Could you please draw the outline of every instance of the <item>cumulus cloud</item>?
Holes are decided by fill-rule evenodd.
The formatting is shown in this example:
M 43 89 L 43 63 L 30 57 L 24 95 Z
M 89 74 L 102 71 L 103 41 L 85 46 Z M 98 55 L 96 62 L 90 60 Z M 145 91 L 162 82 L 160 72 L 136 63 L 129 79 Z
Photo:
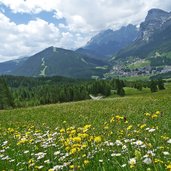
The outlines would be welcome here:
M 38 13 L 42 11 L 52 11 L 53 9 L 57 9 L 58 3 L 59 3 L 62 1 L 60 0 L 55 1 L 57 0 L 0 0 L 0 4 L 1 3 L 5 5 L 11 9 L 14 13 L 20 12 L 21 13 Z
M 26 13 L 38 13 L 42 11 L 56 11 L 55 15 L 57 19 L 64 17 L 67 21 L 71 28 L 77 30 L 85 30 L 85 25 L 88 26 L 86 31 L 95 31 L 103 29 L 110 26 L 117 27 L 131 23 L 136 24 L 143 20 L 147 12 L 151 8 L 161 8 L 165 10 L 170 10 L 171 6 L 170 0 L 149 0 L 151 1 L 143 0 L 136 1 L 134 0 L 126 0 L 128 1 L 122 0 L 82 0 L 68 0 L 14 0 L 0 0 L 0 3 L 2 3 L 9 7 L 15 13 L 19 12 Z
M 43 11 L 50 12 L 54 11 L 54 18 L 59 19 L 64 18 L 67 23 L 61 23 L 55 26 L 53 23 L 49 23 L 39 18 L 35 20 L 30 21 L 26 24 L 22 24 L 18 25 L 5 16 L 5 13 L 0 13 L 0 24 L 4 26 L 0 28 L 0 40 L 1 38 L 0 47 L 0 60 L 4 60 L 3 56 L 6 56 L 6 59 L 11 57 L 11 59 L 18 56 L 22 56 L 29 55 L 45 48 L 52 45 L 60 47 L 72 49 L 81 46 L 83 46 L 90 37 L 95 34 L 104 29 L 111 28 L 115 30 L 119 28 L 124 25 L 130 24 L 130 23 L 139 25 L 138 24 L 143 21 L 149 9 L 154 8 L 160 8 L 164 10 L 171 11 L 171 5 L 170 0 L 149 0 L 151 1 L 143 0 L 136 1 L 134 0 L 92 0 L 32 0 L 0 0 L 0 4 L 4 5 L 11 9 L 13 13 L 30 13 L 33 15 L 39 13 Z
M 0 27 L 0 39 L 1 37 L 0 46 L 0 60 L 1 62 L 20 57 L 27 56 L 31 55 L 46 48 L 50 46 L 63 47 L 68 49 L 77 48 L 83 45 L 87 39 L 69 32 L 63 32 L 56 26 L 52 23 L 49 23 L 39 18 L 30 21 L 26 24 L 21 24 L 17 25 L 17 24 L 13 22 L 2 13 L 0 13 L 0 25 L 4 27 Z

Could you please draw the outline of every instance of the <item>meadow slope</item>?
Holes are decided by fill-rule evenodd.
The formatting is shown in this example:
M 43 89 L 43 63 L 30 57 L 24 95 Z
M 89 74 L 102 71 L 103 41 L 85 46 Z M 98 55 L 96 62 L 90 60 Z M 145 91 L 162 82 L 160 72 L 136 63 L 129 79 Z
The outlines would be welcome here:
M 140 93 L 129 89 L 126 90 L 128 96 L 124 97 L 108 98 L 97 101 L 90 100 L 78 102 L 49 105 L 36 107 L 19 109 L 0 111 L 0 170 L 47 170 L 51 171 L 56 170 L 107 170 L 142 170 L 171 170 L 171 84 L 166 84 L 166 90 L 154 93 L 149 93 L 148 89 Z

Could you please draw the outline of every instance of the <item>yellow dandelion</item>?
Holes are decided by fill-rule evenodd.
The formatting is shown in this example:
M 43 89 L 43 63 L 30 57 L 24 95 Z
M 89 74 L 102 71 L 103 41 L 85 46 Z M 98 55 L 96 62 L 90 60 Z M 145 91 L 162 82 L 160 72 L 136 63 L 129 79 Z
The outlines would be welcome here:
M 72 139 L 74 142 L 81 142 L 81 137 L 77 137 L 79 136 L 75 137 Z
M 84 160 L 84 164 L 86 165 L 90 163 L 90 161 L 88 160 Z
M 166 168 L 170 171 L 171 171 L 171 163 L 169 164 L 168 164 Z
M 158 116 L 161 112 L 160 111 L 156 111 L 156 113 Z
M 150 117 L 153 119 L 157 118 L 159 116 L 155 114 L 154 114 Z
M 127 130 L 129 130 L 134 126 L 131 125 L 130 124 L 127 128 Z
M 151 114 L 149 113 L 145 113 L 145 116 L 151 116 Z
M 70 151 L 70 154 L 74 154 L 78 151 L 77 150 L 76 148 L 72 148 Z
M 143 124 L 139 127 L 142 129 L 147 126 L 145 125 L 147 124 Z
M 96 143 L 100 143 L 102 140 L 101 136 L 96 136 L 94 139 L 94 140 Z
M 64 133 L 65 131 L 65 129 L 63 127 L 61 130 L 60 128 L 60 133 Z
M 113 121 L 115 120 L 113 116 L 110 120 L 110 123 L 115 122 Z

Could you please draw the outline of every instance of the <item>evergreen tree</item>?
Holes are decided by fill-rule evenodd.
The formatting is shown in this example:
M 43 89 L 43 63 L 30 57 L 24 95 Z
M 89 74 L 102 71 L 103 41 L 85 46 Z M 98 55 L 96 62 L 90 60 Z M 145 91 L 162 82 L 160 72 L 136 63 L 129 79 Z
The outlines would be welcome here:
M 14 107 L 14 104 L 13 99 L 11 93 L 9 90 L 9 89 L 4 79 L 0 78 L 0 109 L 2 109 L 10 107 Z
M 157 86 L 157 82 L 153 80 L 150 82 L 150 88 L 151 92 L 157 92 L 158 90 Z
M 160 90 L 164 90 L 165 89 L 164 85 L 164 81 L 161 79 L 159 79 L 157 83 L 158 83 L 158 89 Z
M 124 96 L 125 94 L 125 92 L 123 88 L 124 86 L 124 84 L 122 80 L 117 79 L 116 82 L 116 86 L 117 94 L 121 96 Z

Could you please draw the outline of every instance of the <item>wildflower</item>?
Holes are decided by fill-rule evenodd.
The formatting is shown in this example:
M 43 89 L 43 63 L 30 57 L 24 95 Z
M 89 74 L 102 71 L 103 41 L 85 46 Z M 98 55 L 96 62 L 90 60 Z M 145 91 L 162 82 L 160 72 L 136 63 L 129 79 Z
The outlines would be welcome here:
M 43 162 L 49 164 L 50 162 L 49 158 L 48 160 L 46 160 Z
M 154 114 L 150 117 L 153 119 L 157 118 L 159 116 L 155 114 Z
M 70 167 L 69 165 L 70 169 L 74 169 L 74 165 L 70 165 Z
M 134 143 L 138 146 L 140 146 L 144 143 L 140 140 L 138 140 Z
M 147 164 L 147 165 L 152 163 L 152 162 L 151 158 L 146 158 L 142 161 L 146 164 Z
M 28 162 L 29 164 L 34 163 L 34 159 L 30 159 Z
M 161 136 L 162 139 L 167 140 L 170 138 L 166 136 Z
M 60 151 L 57 151 L 55 152 L 54 153 L 55 156 L 60 154 Z
M 4 141 L 2 144 L 2 146 L 4 146 L 8 144 L 8 141 Z
M 78 133 L 78 137 L 83 138 L 83 139 L 88 137 L 89 135 L 86 133 Z
M 171 171 L 171 163 L 169 164 L 168 164 L 166 168 L 170 170 L 168 171 Z
M 96 143 L 100 143 L 102 140 L 101 136 L 98 136 L 94 138 L 94 140 Z
M 116 115 L 116 119 L 118 120 L 123 119 L 125 118 L 122 116 Z
M 87 147 L 87 144 L 84 144 L 80 147 L 85 148 Z
M 145 113 L 145 116 L 151 116 L 151 114 L 149 113 Z
M 92 126 L 90 125 L 86 125 L 85 124 L 84 129 L 88 129 Z
M 149 129 L 148 132 L 150 132 L 150 133 L 155 131 L 155 129 L 153 128 L 151 129 Z
M 77 151 L 77 149 L 76 148 L 72 148 L 70 152 L 72 154 L 76 153 Z
M 115 144 L 118 146 L 121 146 L 122 144 L 123 143 L 119 140 L 116 140 Z
M 131 125 L 130 124 L 127 128 L 127 130 L 129 130 L 134 126 Z
M 132 159 L 129 159 L 128 163 L 129 163 L 131 168 L 133 168 L 136 164 L 136 159 L 134 158 L 130 158 Z
M 142 129 L 147 126 L 145 125 L 147 124 L 143 124 L 139 127 Z
M 44 167 L 42 166 L 35 166 L 36 169 L 42 169 Z
M 110 123 L 114 122 L 114 118 L 113 116 L 110 120 Z
M 128 146 L 124 145 L 122 146 L 122 150 L 124 150 L 128 148 L 126 147 Z
M 147 154 L 150 156 L 155 156 L 155 153 L 153 151 L 149 150 L 148 149 Z
M 76 134 L 76 130 L 71 130 L 70 134 Z
M 105 130 L 109 129 L 109 126 L 105 126 L 104 128 Z
M 63 127 L 60 131 L 60 133 L 64 133 L 65 131 L 65 129 Z
M 79 137 L 74 137 L 72 140 L 75 142 L 81 142 L 81 138 Z
M 29 151 L 27 150 L 22 153 L 26 154 L 30 152 Z
M 55 170 L 51 168 L 52 169 L 48 169 L 48 171 L 55 171 Z
M 166 151 L 164 151 L 163 154 L 165 155 L 169 155 L 170 153 Z
M 156 111 L 156 113 L 158 116 L 161 112 L 160 111 Z
M 163 163 L 163 161 L 161 160 L 156 158 L 154 161 L 156 163 Z
M 126 167 L 126 164 L 124 164 L 120 166 L 123 168 Z
M 92 126 L 90 125 L 85 125 L 83 129 L 83 131 L 84 133 L 88 131 L 88 129 Z
M 120 156 L 121 156 L 121 153 L 112 153 L 111 155 L 112 157 L 117 156 L 115 157 Z
M 167 143 L 171 144 L 171 140 L 170 138 L 167 142 Z
M 84 160 L 84 164 L 86 165 L 89 164 L 90 161 L 88 160 Z

